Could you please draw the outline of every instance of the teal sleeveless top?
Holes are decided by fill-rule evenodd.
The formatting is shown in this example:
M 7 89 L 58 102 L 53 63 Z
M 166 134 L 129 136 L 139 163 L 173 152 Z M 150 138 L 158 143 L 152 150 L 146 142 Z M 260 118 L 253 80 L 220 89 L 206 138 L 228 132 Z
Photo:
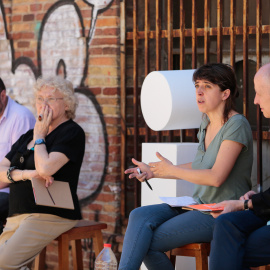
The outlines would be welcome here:
M 244 194 L 251 189 L 251 178 L 250 180 L 253 160 L 253 143 L 252 132 L 249 123 L 245 117 L 239 113 L 233 116 L 224 124 L 205 151 L 205 138 L 206 128 L 210 120 L 206 116 L 202 122 L 198 134 L 199 144 L 197 153 L 195 159 L 192 164 L 192 169 L 212 169 L 222 142 L 226 140 L 234 141 L 240 143 L 244 146 L 241 151 L 231 172 L 225 182 L 219 187 L 200 185 L 195 185 L 195 189 L 192 197 L 199 203 L 216 203 L 227 200 L 239 199 Z

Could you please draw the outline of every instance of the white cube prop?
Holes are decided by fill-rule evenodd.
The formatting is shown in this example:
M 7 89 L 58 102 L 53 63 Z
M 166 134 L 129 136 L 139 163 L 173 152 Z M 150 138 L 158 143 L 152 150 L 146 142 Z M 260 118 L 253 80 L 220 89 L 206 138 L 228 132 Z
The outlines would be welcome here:
M 141 93 L 141 105 L 143 116 L 147 125 L 152 129 L 157 131 L 183 129 L 199 128 L 202 118 L 202 114 L 197 107 L 195 86 L 192 81 L 193 74 L 195 70 L 175 70 L 173 71 L 154 71 L 148 74 L 143 83 Z M 158 161 L 156 154 L 157 151 L 175 165 L 193 162 L 198 148 L 198 143 L 142 143 L 142 161 L 146 163 Z M 194 188 L 193 184 L 183 180 L 169 179 L 156 179 L 148 181 L 153 189 L 153 191 L 144 183 L 142 184 L 141 201 L 141 205 L 147 205 L 163 203 L 158 197 L 192 196 Z M 176 264 L 176 269 L 195 270 L 195 259 L 187 257 L 177 257 Z M 143 264 L 141 270 L 147 269 Z
M 194 160 L 198 147 L 198 143 L 142 143 L 142 161 L 146 163 L 158 161 L 158 159 L 156 156 L 156 152 L 158 152 L 168 159 L 174 164 L 182 164 L 191 162 Z M 158 204 L 163 202 L 157 197 L 160 196 L 174 197 L 179 196 L 192 196 L 194 188 L 194 184 L 183 180 L 169 179 L 164 179 L 154 178 L 149 181 L 149 184 L 152 186 L 153 190 L 152 192 L 146 184 L 147 183 L 142 183 L 141 194 L 141 202 L 142 206 L 145 205 Z M 187 257 L 179 257 L 178 255 L 176 262 L 176 269 L 195 270 L 195 259 Z M 143 263 L 140 270 L 147 270 Z
M 194 70 L 175 70 L 171 71 L 153 71 L 147 75 L 143 83 L 141 93 L 141 103 L 142 113 L 146 123 L 150 128 L 157 131 L 166 130 L 189 129 L 198 128 L 201 122 L 202 117 L 202 113 L 199 111 L 196 100 L 196 93 L 194 84 L 192 81 Z

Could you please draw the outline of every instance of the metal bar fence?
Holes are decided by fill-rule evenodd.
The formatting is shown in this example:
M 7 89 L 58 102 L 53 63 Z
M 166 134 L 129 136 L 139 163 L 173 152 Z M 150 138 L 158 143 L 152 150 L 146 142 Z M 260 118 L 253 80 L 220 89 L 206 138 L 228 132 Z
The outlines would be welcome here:
M 262 35 L 270 35 L 270 24 L 262 24 L 262 0 L 254 0 L 256 4 L 256 11 L 249 9 L 250 0 L 242 0 L 242 6 L 237 8 L 237 0 L 231 0 L 225 5 L 224 0 L 138 0 L 128 1 L 122 0 L 123 6 L 126 10 L 121 9 L 121 13 L 125 13 L 132 8 L 133 23 L 120 29 L 125 32 L 121 39 L 121 66 L 121 90 L 121 112 L 122 122 L 127 125 L 122 127 L 122 148 L 134 150 L 121 151 L 122 169 L 128 163 L 131 156 L 136 158 L 140 157 L 141 141 L 148 142 L 172 141 L 183 140 L 196 140 L 196 132 L 184 131 L 164 132 L 155 132 L 146 127 L 145 123 L 139 119 L 139 98 L 141 83 L 146 75 L 153 70 L 161 70 L 162 67 L 169 70 L 174 69 L 195 68 L 199 65 L 210 61 L 225 62 L 235 67 L 237 61 L 242 60 L 243 108 L 243 113 L 249 120 L 249 90 L 249 75 L 249 65 L 250 57 L 256 60 L 256 70 L 262 65 L 262 47 L 263 42 Z M 257 142 L 257 172 L 258 186 L 261 191 L 262 185 L 262 138 L 270 139 L 269 131 L 262 131 L 262 118 L 259 108 L 257 108 L 256 123 L 256 130 L 253 134 Z M 133 109 L 132 113 L 133 121 L 127 120 L 125 113 L 127 101 L 132 98 L 127 94 L 129 88 L 133 89 Z M 134 183 L 134 207 L 139 206 L 138 195 L 139 185 Z M 132 58 L 132 79 L 128 79 L 130 76 L 125 68 Z M 132 55 L 128 51 L 125 47 L 128 42 L 132 42 Z M 242 11 L 242 25 L 236 16 L 239 12 L 240 7 Z M 255 14 L 255 24 L 250 23 L 250 12 Z M 253 36 L 256 40 L 255 45 L 248 45 Z M 268 54 L 268 59 L 270 54 L 269 46 L 263 48 Z M 123 217 L 128 212 L 121 207 Z M 141 61 L 139 53 L 144 50 L 143 58 Z M 251 56 L 251 51 L 255 51 L 255 57 Z M 167 62 L 167 66 L 163 66 L 164 58 Z M 127 147 L 129 143 L 133 144 L 131 148 Z M 242 45 L 238 42 L 242 37 Z M 139 44 L 140 39 L 145 42 Z M 225 23 L 225 14 L 228 19 Z M 124 60 L 122 54 L 126 54 Z M 139 10 L 139 5 L 143 10 Z M 125 185 L 121 185 L 124 190 Z

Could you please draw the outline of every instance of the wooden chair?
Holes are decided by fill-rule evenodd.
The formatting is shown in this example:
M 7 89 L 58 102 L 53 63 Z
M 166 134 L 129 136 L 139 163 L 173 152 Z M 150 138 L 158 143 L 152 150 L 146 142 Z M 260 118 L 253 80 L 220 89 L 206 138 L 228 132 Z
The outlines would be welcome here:
M 167 255 L 174 266 L 175 266 L 176 256 L 182 256 L 195 257 L 196 261 L 196 270 L 208 270 L 208 257 L 210 253 L 210 243 L 195 243 L 191 244 L 188 244 L 184 246 L 177 248 L 174 249 L 167 252 Z
M 256 270 L 254 269 L 259 270 L 266 270 L 270 269 L 270 265 L 265 265 L 267 266 L 261 266 L 256 268 L 256 267 L 250 269 L 253 269 Z
M 195 244 L 190 244 L 177 248 L 174 249 L 167 252 L 167 255 L 174 266 L 175 266 L 176 256 L 182 256 L 195 257 L 196 261 L 196 270 L 208 270 L 208 257 L 210 253 L 210 243 L 193 243 Z M 268 266 L 253 267 L 252 270 L 270 270 L 270 265 L 266 265 Z
M 69 270 L 69 242 L 71 242 L 73 262 L 73 270 L 79 270 L 83 269 L 82 249 L 81 240 L 88 238 L 93 238 L 94 249 L 96 258 L 103 248 L 103 238 L 101 230 L 107 228 L 107 224 L 84 220 L 80 220 L 77 225 L 73 228 L 66 232 L 65 232 L 55 239 L 58 243 L 58 258 L 59 270 Z M 34 270 L 45 270 L 46 246 L 36 258 L 34 265 Z

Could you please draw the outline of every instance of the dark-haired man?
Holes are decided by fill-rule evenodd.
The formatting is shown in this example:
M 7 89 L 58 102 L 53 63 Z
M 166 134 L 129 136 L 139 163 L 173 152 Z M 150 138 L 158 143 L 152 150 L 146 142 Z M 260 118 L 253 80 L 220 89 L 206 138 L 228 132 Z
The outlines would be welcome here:
M 20 136 L 30 129 L 34 127 L 35 122 L 35 118 L 31 112 L 25 107 L 19 104 L 9 97 L 6 93 L 6 88 L 4 83 L 0 77 L 0 162 L 10 150 L 12 145 L 17 141 Z M 9 189 L 7 184 L 0 183 L 0 235 L 2 232 L 3 224 L 8 214 Z
M 254 191 L 250 191 L 245 194 L 238 200 L 223 201 L 215 207 L 224 206 L 224 211 L 218 214 L 213 214 L 214 217 L 217 217 L 213 235 L 213 239 L 211 243 L 210 266 L 210 270 L 238 270 L 251 269 L 248 267 L 255 267 L 270 264 L 270 228 L 269 224 L 270 216 L 270 188 L 264 192 L 256 194 Z M 270 118 L 270 64 L 266 64 L 259 69 L 255 76 L 254 81 L 256 95 L 254 101 L 254 103 L 260 106 L 261 110 L 266 118 Z

